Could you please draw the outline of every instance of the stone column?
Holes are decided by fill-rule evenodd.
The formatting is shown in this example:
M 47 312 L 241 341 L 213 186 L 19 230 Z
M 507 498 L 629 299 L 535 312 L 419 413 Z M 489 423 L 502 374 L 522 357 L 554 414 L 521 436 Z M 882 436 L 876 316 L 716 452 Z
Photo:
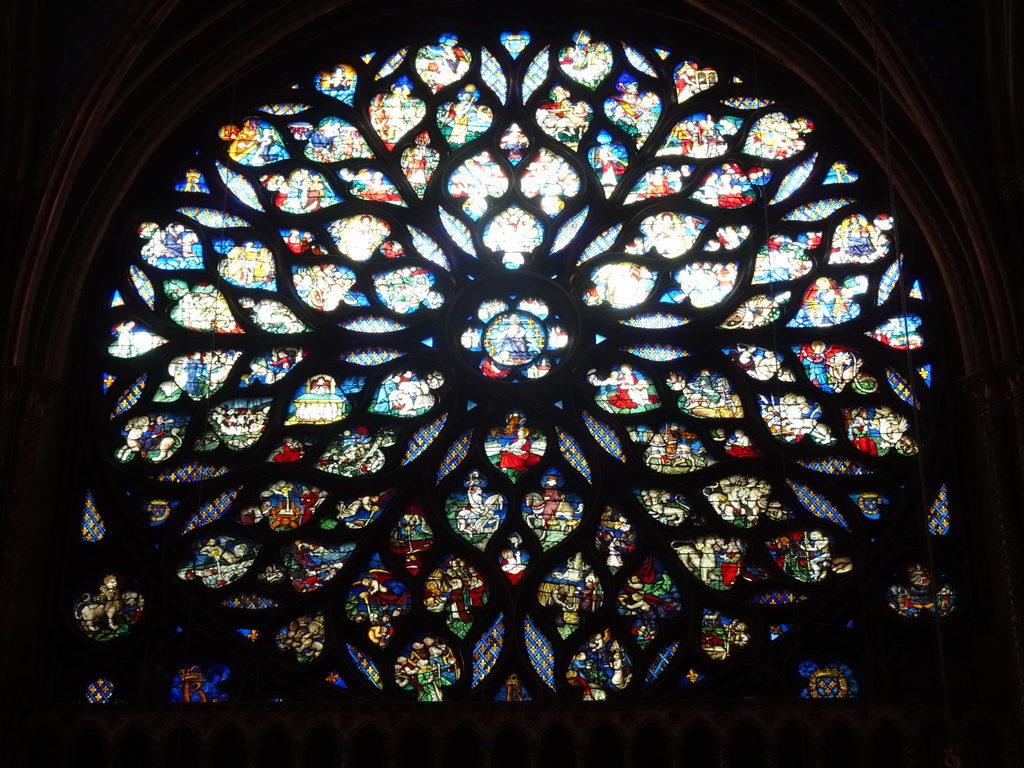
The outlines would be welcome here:
M 992 591 L 987 603 L 992 609 L 992 635 L 978 638 L 978 663 L 992 665 L 978 670 L 978 684 L 986 687 L 978 693 L 985 699 L 995 700 L 1009 695 L 1006 723 L 1024 722 L 1024 641 L 1021 612 L 1024 608 L 1021 554 L 1024 544 L 1019 511 L 1024 485 L 1024 370 L 1018 362 L 988 369 L 969 378 L 966 383 L 973 413 L 958 421 L 975 424 L 974 440 L 981 448 L 972 461 L 976 486 L 968 489 L 978 499 L 972 510 L 952 510 L 962 515 L 973 513 L 973 523 L 977 529 L 969 548 L 979 569 L 978 583 L 990 584 Z M 1014 742 L 1017 737 L 1015 730 L 1007 735 Z M 987 654 L 981 652 L 986 645 L 992 651 Z M 1011 662 L 1008 669 L 1002 660 Z
M 65 519 L 73 528 L 75 511 L 58 507 L 67 473 L 54 468 L 74 460 L 74 451 L 86 450 L 74 440 L 75 431 L 66 427 L 63 387 L 57 382 L 12 367 L 0 371 L 0 472 L 4 485 L 4 501 L 0 515 L 0 571 L 5 586 L 0 592 L 0 648 L 5 649 L 0 656 L 0 717 L 9 735 L 5 747 L 14 755 L 13 764 L 29 760 L 33 745 L 24 742 L 31 713 L 46 700 L 52 674 L 60 674 L 60 660 L 47 657 L 51 650 L 46 642 L 55 624 L 54 613 L 72 608 L 53 603 L 60 576 L 60 536 L 54 536 L 54 521 Z

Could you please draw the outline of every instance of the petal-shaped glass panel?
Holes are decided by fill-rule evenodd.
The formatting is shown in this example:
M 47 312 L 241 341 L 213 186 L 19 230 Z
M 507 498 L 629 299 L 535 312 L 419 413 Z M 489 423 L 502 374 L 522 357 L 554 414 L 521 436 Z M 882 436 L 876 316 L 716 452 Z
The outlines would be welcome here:
M 592 272 L 590 278 L 593 286 L 583 296 L 584 303 L 595 306 L 606 303 L 617 309 L 629 308 L 642 304 L 653 290 L 658 273 L 634 262 L 622 262 L 608 263 Z
M 337 204 L 341 201 L 328 182 L 325 174 L 300 167 L 286 176 L 281 174 L 265 175 L 260 178 L 261 183 L 270 192 L 274 193 L 273 202 L 282 211 L 287 213 L 302 214 L 314 212 Z
M 673 71 L 677 101 L 681 103 L 701 92 L 713 87 L 718 83 L 719 78 L 717 70 L 706 67 L 702 69 L 697 61 L 685 60 L 678 64 Z
M 595 41 L 587 30 L 580 30 L 572 35 L 573 43 L 559 51 L 558 60 L 560 69 L 574 80 L 592 89 L 596 88 L 611 70 L 614 60 L 611 48 L 605 41 Z
M 604 102 L 604 111 L 612 123 L 633 139 L 637 148 L 641 147 L 653 131 L 661 115 L 662 105 L 660 97 L 652 91 L 640 91 L 638 80 L 628 73 L 623 73 L 616 83 L 616 94 Z
M 565 201 L 576 196 L 580 189 L 580 177 L 568 162 L 547 149 L 541 149 L 536 158 L 529 163 L 520 178 L 519 188 L 527 198 L 539 198 L 541 209 L 550 216 L 556 216 L 565 206 Z
M 275 163 L 289 157 L 281 136 L 276 127 L 267 121 L 249 117 L 238 126 L 227 125 L 220 128 L 220 138 L 228 143 L 227 156 L 235 162 L 252 167 L 259 167 Z
M 458 93 L 456 101 L 443 103 L 437 110 L 437 124 L 442 134 L 452 148 L 458 148 L 476 139 L 489 128 L 493 119 L 493 114 L 490 107 L 478 104 L 480 97 L 475 85 L 470 84 Z
M 314 86 L 317 90 L 341 101 L 351 106 L 358 79 L 355 68 L 348 64 L 340 63 L 332 69 L 316 73 L 313 80 Z
M 604 599 L 604 589 L 593 569 L 584 559 L 582 553 L 577 552 L 545 576 L 538 587 L 537 600 L 542 609 L 550 614 L 559 634 L 564 638 L 581 626 L 585 618 L 599 609 Z
M 323 118 L 315 129 L 306 133 L 307 143 L 304 152 L 307 158 L 324 163 L 332 163 L 361 158 L 373 158 L 373 152 L 357 128 L 344 120 L 334 117 Z
M 431 572 L 424 583 L 423 604 L 428 611 L 443 615 L 448 628 L 459 637 L 465 637 L 473 625 L 474 615 L 479 613 L 477 609 L 488 603 L 488 592 L 484 581 L 479 572 L 465 559 L 458 557 L 446 557 L 435 570 Z
M 449 178 L 448 187 L 449 194 L 456 198 L 465 198 L 463 209 L 468 216 L 476 221 L 488 210 L 489 198 L 496 199 L 505 194 L 509 186 L 509 181 L 504 171 L 489 152 L 485 151 L 466 159 Z
M 349 589 L 345 604 L 345 613 L 349 620 L 366 629 L 368 638 L 381 649 L 387 647 L 394 633 L 394 623 L 412 610 L 412 599 L 408 586 L 383 566 L 379 555 L 374 555 L 370 559 L 366 570 L 362 572 Z
M 609 694 L 624 690 L 632 679 L 633 669 L 633 662 L 630 656 L 609 631 L 592 635 L 578 650 L 565 673 L 567 684 L 580 690 L 584 701 L 599 701 L 606 700 Z
M 461 79 L 468 73 L 472 60 L 472 54 L 466 49 L 458 45 L 458 37 L 452 33 L 441 34 L 435 44 L 424 46 L 417 51 L 414 64 L 415 70 L 424 83 L 434 92 Z
M 557 84 L 549 93 L 549 100 L 542 102 L 536 112 L 536 122 L 543 132 L 572 149 L 577 149 L 592 120 L 593 108 L 588 102 L 581 100 L 572 100 L 569 90 Z
M 194 540 L 190 554 L 179 564 L 178 573 L 180 578 L 187 581 L 197 579 L 206 587 L 216 589 L 227 585 L 243 577 L 252 565 L 261 546 L 249 540 L 225 536 L 201 537 Z
M 412 84 L 408 77 L 402 76 L 391 85 L 390 91 L 378 92 L 371 103 L 369 109 L 370 123 L 388 150 L 392 150 L 400 139 L 412 130 L 426 115 L 426 105 L 424 101 L 412 95 Z
M 814 128 L 813 123 L 806 118 L 800 117 L 791 120 L 784 113 L 774 112 L 760 117 L 749 130 L 743 151 L 754 156 L 767 159 L 781 159 L 791 157 L 803 151 L 806 146 L 806 137 Z
M 709 158 L 721 156 L 729 150 L 729 138 L 738 134 L 743 120 L 737 117 L 726 116 L 718 119 L 707 113 L 696 113 L 677 123 L 669 132 L 665 141 L 656 154 L 660 156 L 680 155 L 696 158 Z

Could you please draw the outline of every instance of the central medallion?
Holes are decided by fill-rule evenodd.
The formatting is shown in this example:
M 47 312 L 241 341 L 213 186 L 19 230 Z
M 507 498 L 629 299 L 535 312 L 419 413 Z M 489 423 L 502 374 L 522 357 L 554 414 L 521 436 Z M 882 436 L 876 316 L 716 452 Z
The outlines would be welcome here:
M 480 374 L 488 379 L 514 382 L 543 378 L 563 361 L 574 335 L 575 324 L 570 308 L 570 300 L 547 279 L 520 274 L 511 280 L 503 275 L 489 284 L 474 286 L 473 298 L 464 297 L 457 315 L 459 344 L 466 353 L 465 360 Z
M 489 356 L 488 362 L 493 366 L 510 367 L 528 365 L 538 358 L 547 347 L 547 333 L 543 323 L 537 316 L 525 311 L 502 312 L 487 321 L 483 335 L 483 348 Z

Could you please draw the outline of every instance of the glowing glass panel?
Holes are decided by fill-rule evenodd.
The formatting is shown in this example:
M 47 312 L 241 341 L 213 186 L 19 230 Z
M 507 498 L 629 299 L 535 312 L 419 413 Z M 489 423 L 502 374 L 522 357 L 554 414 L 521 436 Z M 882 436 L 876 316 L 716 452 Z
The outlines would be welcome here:
M 560 451 L 571 467 L 579 472 L 588 482 L 592 481 L 591 469 L 583 451 L 577 442 L 566 433 L 559 429 L 556 429 L 557 438 Z
M 688 319 L 662 312 L 654 312 L 650 313 L 644 313 L 618 321 L 625 325 L 632 327 L 650 329 L 662 329 L 678 327 L 687 323 Z
M 606 230 L 587 246 L 583 253 L 577 261 L 575 265 L 579 266 L 609 250 L 617 238 L 622 229 L 623 224 L 616 224 Z
M 923 321 L 918 315 L 897 315 L 878 326 L 872 331 L 865 334 L 895 349 L 903 350 L 920 348 L 924 343 L 924 337 L 918 332 Z
M 742 124 L 741 118 L 728 116 L 718 119 L 707 113 L 697 113 L 676 124 L 669 133 L 665 141 L 657 151 L 657 156 L 668 156 L 679 155 L 695 158 L 708 158 L 721 156 L 729 150 L 729 137 L 737 135 Z
M 673 304 L 689 304 L 697 308 L 705 308 L 714 306 L 725 300 L 735 287 L 738 275 L 738 264 L 734 262 L 721 263 L 715 262 L 699 262 L 688 265 L 672 274 L 678 286 L 662 296 L 661 302 Z
M 379 670 L 373 660 L 358 648 L 350 644 L 346 644 L 346 648 L 357 667 L 376 688 L 381 689 L 383 688 L 382 678 Z
M 411 225 L 407 225 L 413 240 L 413 244 L 423 257 L 436 264 L 446 270 L 451 270 L 451 265 L 448 258 L 438 244 L 425 233 L 421 230 Z
M 796 208 L 784 217 L 784 221 L 818 221 L 826 218 L 844 206 L 854 202 L 854 200 L 847 198 L 830 198 L 802 205 Z
M 419 429 L 411 438 L 402 461 L 403 466 L 409 464 L 417 458 L 428 448 L 441 432 L 447 420 L 447 414 L 444 414 L 433 422 Z
M 379 80 L 385 78 L 397 69 L 404 60 L 409 50 L 404 48 L 392 54 L 384 63 L 375 76 L 375 80 Z
M 377 366 L 405 355 L 406 353 L 400 350 L 388 348 L 379 347 L 373 348 L 360 349 L 347 353 L 341 357 L 344 361 L 363 366 L 372 367 Z
M 726 163 L 710 171 L 703 179 L 698 189 L 691 194 L 690 198 L 711 207 L 727 209 L 743 208 L 753 204 L 760 195 L 759 188 L 768 182 L 773 172 L 755 165 L 746 170 L 737 163 Z
M 799 666 L 799 672 L 804 677 L 805 685 L 800 691 L 800 698 L 825 699 L 833 699 L 854 698 L 858 697 L 858 683 L 851 668 L 845 664 L 835 663 L 820 665 L 810 661 L 804 661 Z
M 468 50 L 457 45 L 458 37 L 449 31 L 439 36 L 437 43 L 422 47 L 417 51 L 414 63 L 414 67 L 418 76 L 434 93 L 462 79 L 469 71 L 473 60 L 472 55 Z
M 219 136 L 223 141 L 228 142 L 227 155 L 233 162 L 252 167 L 259 167 L 276 163 L 289 157 L 280 134 L 273 124 L 264 120 L 250 118 L 243 121 L 239 126 L 225 125 L 220 128 Z
M 579 30 L 572 35 L 573 44 L 560 50 L 558 56 L 559 66 L 563 72 L 577 82 L 591 89 L 595 89 L 611 70 L 614 60 L 611 47 L 605 41 L 595 41 L 587 30 Z
M 572 217 L 561 227 L 556 236 L 551 248 L 551 253 L 556 253 L 563 249 L 572 242 L 582 227 L 586 220 L 589 210 L 589 206 Z
M 362 333 L 392 332 L 405 329 L 407 326 L 401 323 L 382 316 L 370 315 L 366 315 L 351 319 L 341 324 L 342 328 Z
M 686 60 L 677 65 L 674 71 L 674 81 L 677 100 L 680 104 L 701 92 L 710 89 L 718 83 L 719 77 L 718 72 L 711 68 L 703 68 L 695 61 Z
M 800 189 L 807 180 L 812 172 L 816 161 L 818 157 L 818 153 L 813 153 L 809 159 L 799 164 L 798 166 L 788 173 L 781 183 L 777 192 L 768 203 L 771 205 L 775 205 L 787 199 Z
M 524 635 L 525 647 L 532 666 L 539 677 L 550 689 L 555 690 L 554 673 L 554 650 L 552 645 L 536 626 L 528 615 L 524 624 Z
M 549 64 L 549 48 L 545 47 L 535 57 L 531 62 L 525 73 L 522 84 L 522 98 L 524 105 L 528 102 L 531 96 L 540 88 L 547 76 Z
M 529 44 L 532 36 L 527 32 L 523 31 L 517 33 L 503 32 L 498 36 L 501 43 L 509 52 L 514 60 L 517 58 Z
M 625 144 L 613 141 L 611 135 L 607 132 L 602 130 L 598 135 L 596 145 L 592 145 L 587 154 L 587 158 L 591 167 L 599 176 L 601 185 L 606 197 L 610 198 L 615 191 L 629 164 L 629 151 Z
M 211 209 L 191 206 L 177 209 L 177 212 L 189 217 L 207 227 L 218 229 L 248 227 L 249 223 L 240 217 Z
M 468 454 L 472 440 L 473 430 L 471 429 L 465 432 L 452 445 L 446 454 L 438 470 L 436 481 L 439 482 L 445 477 L 459 467 Z
M 260 212 L 265 210 L 260 202 L 255 189 L 252 184 L 245 176 L 226 167 L 219 163 L 215 163 L 221 179 L 235 197 L 246 206 Z
M 855 297 L 868 292 L 868 278 L 862 274 L 846 278 L 842 283 L 826 277 L 818 278 L 805 294 L 803 302 L 792 320 L 788 323 L 788 327 L 826 327 L 847 322 L 859 316 L 861 309 Z
M 832 164 L 822 183 L 824 185 L 846 183 L 853 183 L 859 179 L 859 174 L 851 170 L 846 162 L 838 161 Z
M 806 600 L 806 596 L 790 591 L 780 591 L 776 590 L 756 595 L 750 599 L 752 604 L 759 605 L 788 605 Z
M 233 489 L 220 494 L 211 501 L 203 505 L 184 527 L 182 533 L 186 533 L 213 522 L 222 517 L 227 511 L 239 493 L 239 489 Z
M 221 604 L 227 607 L 242 610 L 264 610 L 276 607 L 277 603 L 273 600 L 257 594 L 241 594 L 224 599 Z
M 621 441 L 612 429 L 606 424 L 584 411 L 581 413 L 585 426 L 597 443 L 612 457 L 622 462 L 627 462 Z
M 499 614 L 493 625 L 480 639 L 474 646 L 472 655 L 473 659 L 472 678 L 471 686 L 475 688 L 484 680 L 493 668 L 503 646 L 505 627 L 503 614 Z
M 847 530 L 851 529 L 843 516 L 834 505 L 818 494 L 812 491 L 808 486 L 796 483 L 792 481 L 787 481 L 790 486 L 803 506 L 814 515 L 821 518 L 837 524 Z
M 743 151 L 756 157 L 774 160 L 788 158 L 800 153 L 806 146 L 805 137 L 813 131 L 813 123 L 807 119 L 802 117 L 791 119 L 782 112 L 773 112 L 758 118 L 748 132 Z
M 104 537 L 106 533 L 106 527 L 98 510 L 91 492 L 87 490 L 84 501 L 80 532 L 82 540 L 91 543 L 95 543 L 101 541 Z
M 647 59 L 634 48 L 624 43 L 623 44 L 623 49 L 627 59 L 638 71 L 655 78 L 658 78 L 658 73 L 647 60 Z
M 624 200 L 624 205 L 678 194 L 682 189 L 684 179 L 688 177 L 696 170 L 696 166 L 681 165 L 677 167 L 666 165 L 659 165 L 646 172 L 643 178 L 636 183 Z
M 145 374 L 137 379 L 131 387 L 123 393 L 116 403 L 110 417 L 112 419 L 126 412 L 138 402 L 145 388 L 148 374 Z
M 291 115 L 298 114 L 309 109 L 310 105 L 292 102 L 294 103 L 286 103 L 268 104 L 257 107 L 258 110 L 269 114 L 278 115 Z
M 573 150 L 577 149 L 593 118 L 593 108 L 588 102 L 581 100 L 573 100 L 569 90 L 561 85 L 555 85 L 549 92 L 549 99 L 540 103 L 535 115 L 537 125 L 548 135 Z
M 651 91 L 640 91 L 638 80 L 625 71 L 616 82 L 616 94 L 604 102 L 604 111 L 611 122 L 632 138 L 637 148 L 642 147 L 654 129 L 661 115 L 662 105 L 660 97 Z
M 483 244 L 494 252 L 502 254 L 502 264 L 508 268 L 516 268 L 525 264 L 525 256 L 532 253 L 541 245 L 546 230 L 538 219 L 518 206 L 512 206 L 498 213 L 485 227 L 483 237 Z
M 442 209 L 439 211 L 442 225 L 445 231 L 455 244 L 468 254 L 475 258 L 477 254 L 473 239 L 469 229 L 461 222 L 449 213 Z
M 919 408 L 920 404 L 909 381 L 895 370 L 891 368 L 886 368 L 886 375 L 887 380 L 894 393 L 909 405 Z
M 355 68 L 348 64 L 340 63 L 331 70 L 327 70 L 316 73 L 313 79 L 313 83 L 316 90 L 351 106 L 358 78 Z M 369 63 L 368 57 L 364 62 Z
M 775 102 L 771 100 L 749 97 L 734 97 L 722 101 L 723 104 L 730 107 L 743 110 L 756 110 L 770 105 Z
M 933 535 L 940 536 L 948 534 L 951 524 L 947 486 L 944 483 L 940 488 L 928 511 L 927 523 L 929 533 Z
M 206 465 L 193 463 L 189 463 L 157 475 L 156 479 L 164 482 L 185 483 L 199 482 L 217 477 L 230 471 L 229 467 L 225 466 Z
M 910 619 L 929 614 L 944 618 L 954 612 L 958 606 L 959 596 L 956 590 L 947 581 L 937 585 L 933 579 L 928 567 L 919 562 L 906 567 L 905 576 L 901 581 L 890 585 L 887 590 L 888 606 L 902 617 Z M 944 574 L 940 574 L 940 578 L 946 578 Z
M 191 168 L 184 171 L 182 180 L 174 185 L 175 191 L 189 193 L 206 194 L 210 191 L 204 176 L 198 169 Z
M 408 77 L 403 76 L 392 82 L 389 92 L 378 92 L 370 105 L 369 112 L 371 126 L 389 151 L 394 149 L 399 140 L 415 128 L 426 114 L 426 106 L 424 101 L 411 95 L 412 84 Z
M 337 172 L 342 182 L 346 182 L 349 194 L 356 198 L 369 201 L 385 203 L 402 207 L 408 207 L 407 203 L 403 200 L 400 191 L 390 179 L 381 172 L 370 168 L 361 168 L 357 170 L 343 169 Z M 339 200 L 325 187 L 316 203 L 312 205 L 308 202 L 303 206 L 304 210 L 316 210 L 331 205 Z M 315 181 L 315 174 L 310 174 L 311 179 Z
M 622 347 L 622 350 L 629 353 L 648 360 L 663 362 L 689 356 L 689 352 L 679 347 L 673 345 L 661 344 L 643 344 L 639 345 L 631 345 Z
M 481 75 L 485 82 L 498 98 L 500 103 L 504 105 L 506 101 L 508 83 L 503 70 L 495 57 L 484 47 L 481 51 Z
M 115 685 L 109 679 L 100 677 L 86 686 L 85 698 L 87 703 L 94 704 L 102 704 L 109 703 L 114 695 Z
M 134 265 L 129 266 L 130 277 L 140 297 L 151 310 L 155 305 L 155 291 L 152 282 L 142 270 Z
M 519 188 L 527 198 L 539 198 L 539 205 L 544 212 L 552 217 L 560 213 L 565 206 L 565 200 L 576 196 L 580 189 L 580 177 L 570 164 L 547 149 L 542 148 L 536 157 L 526 167 L 520 177 Z

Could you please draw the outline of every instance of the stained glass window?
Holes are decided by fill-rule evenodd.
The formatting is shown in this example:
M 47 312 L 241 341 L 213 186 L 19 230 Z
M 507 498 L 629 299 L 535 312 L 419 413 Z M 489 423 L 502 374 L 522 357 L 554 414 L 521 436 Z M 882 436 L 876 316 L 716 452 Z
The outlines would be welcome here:
M 257 692 L 239 687 L 252 670 L 272 664 L 292 679 L 290 695 L 505 701 L 556 698 L 588 701 L 706 690 L 771 655 L 773 645 L 804 632 L 820 644 L 849 630 L 841 602 L 866 581 L 894 518 L 917 514 L 919 530 L 942 536 L 952 523 L 945 485 L 923 519 L 917 478 L 933 409 L 937 324 L 920 252 L 851 141 L 837 141 L 825 111 L 755 87 L 723 57 L 620 39 L 604 30 L 466 35 L 455 29 L 369 52 L 352 49 L 277 84 L 278 97 L 210 130 L 203 150 L 185 155 L 162 196 L 124 226 L 104 300 L 90 380 L 100 417 L 96 473 L 76 535 L 104 546 L 111 564 L 86 574 L 72 611 L 84 640 L 96 646 L 146 634 L 150 645 L 178 649 L 158 672 L 163 700 L 200 703 L 281 696 L 269 678 Z M 906 578 L 876 587 L 877 599 L 905 617 L 952 612 L 956 594 L 917 563 Z M 861 673 L 839 653 L 791 660 L 792 696 L 855 697 Z M 110 683 L 94 677 L 89 701 L 107 701 Z

